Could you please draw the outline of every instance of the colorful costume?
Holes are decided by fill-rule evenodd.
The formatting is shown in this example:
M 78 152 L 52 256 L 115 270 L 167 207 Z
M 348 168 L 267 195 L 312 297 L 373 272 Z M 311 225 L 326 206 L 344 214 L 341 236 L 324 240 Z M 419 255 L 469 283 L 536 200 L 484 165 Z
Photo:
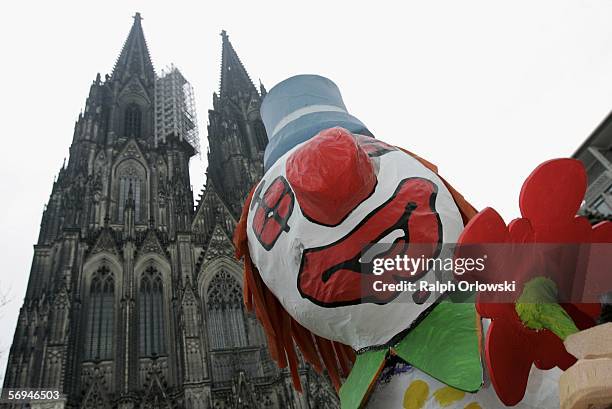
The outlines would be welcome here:
M 283 81 L 269 92 L 260 109 L 270 141 L 264 156 L 265 174 L 247 199 L 235 238 L 237 254 L 245 262 L 245 304 L 255 310 L 266 331 L 272 355 L 281 367 L 290 366 L 296 388 L 300 388 L 294 344 L 298 345 L 304 358 L 320 370 L 324 365 L 339 391 L 343 408 L 371 407 L 376 408 L 494 408 L 515 405 L 519 408 L 558 408 L 559 374 L 576 360 L 564 350 L 561 338 L 546 328 L 528 329 L 511 302 L 509 310 L 497 304 L 484 303 L 480 298 L 459 300 L 441 291 L 423 289 L 394 291 L 392 286 L 408 282 L 434 283 L 444 277 L 445 272 L 424 267 L 409 271 L 391 267 L 378 275 L 363 269 L 365 259 L 400 256 L 435 260 L 454 256 L 443 243 L 473 243 L 538 242 L 559 230 L 567 233 L 564 238 L 581 242 L 612 240 L 609 227 L 593 230 L 582 221 L 573 221 L 585 188 L 576 161 L 564 160 L 544 164 L 524 186 L 521 202 L 524 217 L 519 228 L 508 228 L 491 208 L 478 213 L 465 199 L 437 174 L 437 167 L 413 154 L 375 139 L 365 125 L 347 112 L 337 87 L 328 79 L 307 74 Z M 552 313 L 528 310 L 522 315 L 559 315 L 560 326 L 570 332 L 593 325 L 598 309 L 568 306 L 565 310 L 557 305 Z M 563 187 L 547 190 L 548 198 L 539 193 L 551 169 L 568 177 L 569 194 Z

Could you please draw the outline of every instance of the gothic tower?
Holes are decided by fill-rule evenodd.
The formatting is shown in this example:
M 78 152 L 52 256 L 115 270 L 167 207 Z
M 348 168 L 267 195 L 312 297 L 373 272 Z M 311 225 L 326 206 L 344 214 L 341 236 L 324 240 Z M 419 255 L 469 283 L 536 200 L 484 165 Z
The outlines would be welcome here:
M 245 195 L 261 175 L 262 155 L 267 139 L 258 111 L 262 95 L 253 85 L 226 34 L 222 33 L 221 87 L 209 114 L 207 183 L 194 209 L 188 162 L 198 151 L 197 127 L 190 86 L 177 68 L 156 75 L 143 33 L 140 13 L 136 13 L 131 29 L 110 76 L 95 76 L 83 111 L 76 120 L 69 159 L 60 169 L 41 220 L 39 239 L 35 247 L 29 282 L 10 351 L 4 388 L 58 388 L 66 397 L 57 405 L 68 408 L 328 408 L 337 407 L 337 398 L 325 379 L 303 366 L 304 395 L 293 392 L 287 372 L 276 367 L 270 360 L 261 328 L 254 317 L 243 310 L 241 266 L 233 257 L 231 238 Z
M 258 93 L 229 40 L 226 32 L 222 30 L 222 50 L 220 88 L 219 94 L 213 93 L 213 110 L 209 110 L 209 123 L 208 130 L 210 150 L 208 156 L 208 177 L 218 187 L 219 191 L 234 213 L 239 214 L 241 203 L 253 185 L 262 175 L 263 152 L 267 143 L 267 138 L 264 126 L 259 114 L 261 99 L 266 93 L 262 84 L 260 87 L 262 95 Z
M 269 356 L 263 331 L 254 315 L 245 312 L 242 300 L 242 266 L 234 260 L 231 240 L 236 223 L 240 216 L 243 203 L 249 191 L 263 174 L 263 152 L 267 143 L 267 136 L 258 110 L 266 90 L 261 84 L 259 93 L 237 55 L 226 32 L 222 31 L 222 52 L 220 86 L 219 93 L 213 93 L 213 109 L 209 110 L 208 139 L 209 143 L 207 181 L 198 201 L 192 226 L 193 243 L 199 256 L 194 267 L 205 316 L 208 343 L 207 354 L 210 364 L 212 384 L 211 391 L 213 407 L 236 408 L 338 408 L 339 401 L 327 378 L 318 375 L 305 364 L 300 373 L 305 390 L 303 395 L 296 393 L 286 370 L 279 370 Z

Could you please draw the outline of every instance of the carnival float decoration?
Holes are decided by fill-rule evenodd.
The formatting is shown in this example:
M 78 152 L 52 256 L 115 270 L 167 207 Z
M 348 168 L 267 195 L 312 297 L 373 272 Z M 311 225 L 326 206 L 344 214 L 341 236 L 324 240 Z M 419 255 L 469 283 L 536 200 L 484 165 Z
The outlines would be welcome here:
M 560 408 L 573 409 L 612 402 L 612 393 L 606 387 L 612 374 L 612 325 L 595 327 L 600 304 L 577 302 L 576 291 L 586 291 L 582 284 L 594 274 L 605 278 L 612 256 L 598 251 L 596 266 L 589 265 L 589 243 L 612 243 L 612 222 L 591 226 L 585 218 L 576 215 L 586 191 L 586 174 L 580 162 L 572 159 L 558 159 L 543 163 L 525 180 L 519 200 L 522 217 L 507 225 L 492 207 L 479 212 L 439 174 L 436 166 L 415 154 L 375 138 L 362 122 L 348 113 L 336 84 L 325 77 L 299 74 L 273 87 L 262 102 L 261 112 L 269 140 L 264 157 L 264 175 L 247 197 L 234 239 L 238 258 L 244 261 L 244 300 L 248 309 L 255 312 L 266 333 L 272 357 L 280 367 L 290 368 L 295 388 L 302 390 L 298 370 L 301 357 L 319 371 L 325 370 L 339 393 L 343 408 Z M 485 291 L 476 293 L 437 291 L 435 282 L 459 279 L 453 273 L 424 263 L 409 270 L 390 265 L 380 273 L 370 270 L 377 260 L 407 256 L 412 259 L 439 260 L 457 258 L 477 246 L 493 244 L 489 261 L 476 275 L 466 274 L 460 280 L 486 282 L 503 270 L 515 278 L 517 290 L 501 301 Z M 547 257 L 523 258 L 504 249 L 549 244 L 559 247 Z M 555 263 L 561 250 L 563 263 Z M 589 290 L 605 292 L 612 287 Z

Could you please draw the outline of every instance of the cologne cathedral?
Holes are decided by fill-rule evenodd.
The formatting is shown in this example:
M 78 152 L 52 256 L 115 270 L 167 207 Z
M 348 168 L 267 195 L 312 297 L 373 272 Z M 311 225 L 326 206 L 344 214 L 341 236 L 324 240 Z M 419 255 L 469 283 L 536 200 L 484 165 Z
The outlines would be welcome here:
M 222 35 L 221 79 L 219 92 L 213 95 L 213 109 L 208 111 L 208 166 L 206 183 L 195 206 L 188 163 L 200 148 L 191 86 L 174 66 L 158 75 L 153 68 L 138 12 L 111 74 L 93 80 L 84 109 L 75 124 L 69 159 L 60 169 L 43 214 L 26 293 L 10 353 L 3 387 L 60 389 L 63 397 L 58 401 L 27 404 L 22 407 L 69 408 L 174 408 L 201 409 L 280 408 L 306 409 L 338 407 L 338 399 L 327 379 L 303 364 L 300 374 L 305 393 L 294 392 L 288 372 L 277 367 L 268 354 L 264 333 L 253 315 L 245 311 L 242 300 L 242 268 L 233 255 L 232 235 L 246 194 L 262 174 L 262 157 L 267 138 L 258 110 L 266 90 L 254 86 L 224 31 Z

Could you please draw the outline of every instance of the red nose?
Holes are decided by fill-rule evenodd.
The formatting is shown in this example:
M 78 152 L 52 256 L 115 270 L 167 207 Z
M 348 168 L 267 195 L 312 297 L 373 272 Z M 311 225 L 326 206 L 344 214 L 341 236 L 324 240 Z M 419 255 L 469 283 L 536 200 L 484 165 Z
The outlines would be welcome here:
M 373 164 L 366 152 L 359 146 L 352 134 L 345 129 L 337 127 L 324 130 L 293 153 L 286 162 L 286 170 L 287 178 L 293 189 L 303 214 L 314 222 L 325 225 L 337 225 L 360 203 L 366 199 L 373 191 L 376 184 L 376 177 Z

